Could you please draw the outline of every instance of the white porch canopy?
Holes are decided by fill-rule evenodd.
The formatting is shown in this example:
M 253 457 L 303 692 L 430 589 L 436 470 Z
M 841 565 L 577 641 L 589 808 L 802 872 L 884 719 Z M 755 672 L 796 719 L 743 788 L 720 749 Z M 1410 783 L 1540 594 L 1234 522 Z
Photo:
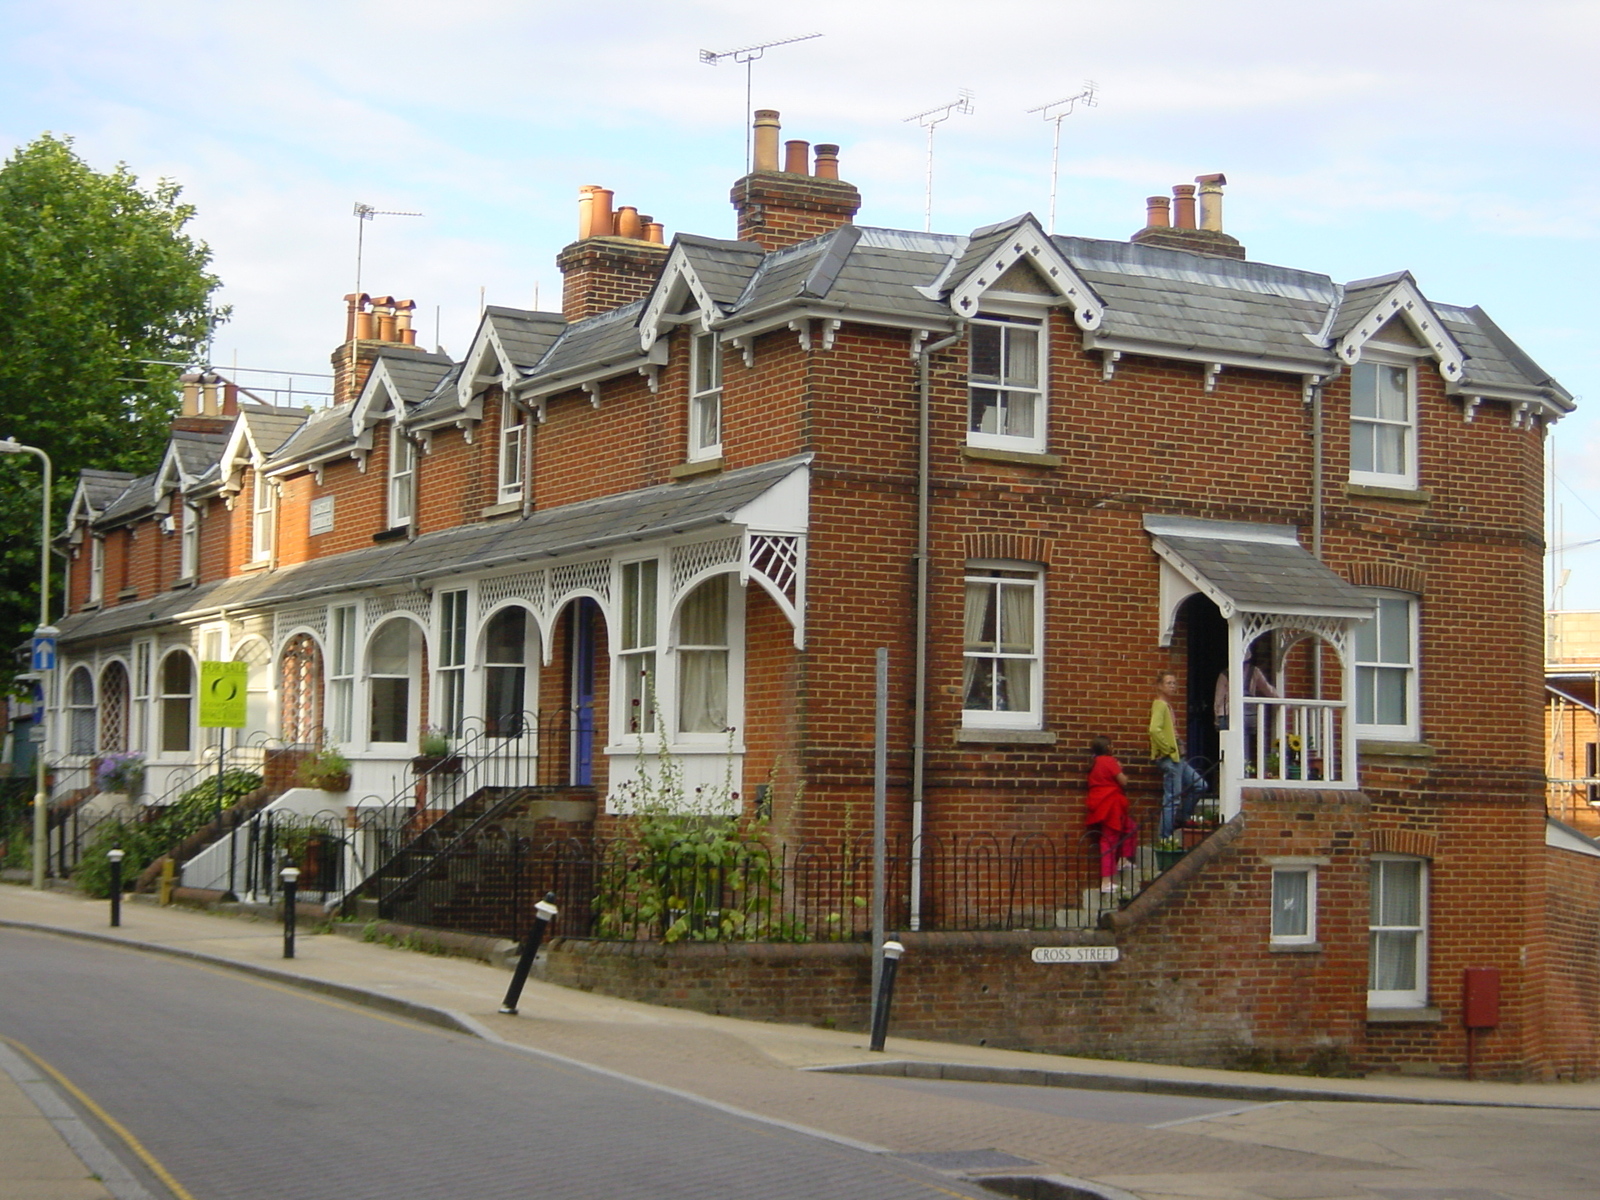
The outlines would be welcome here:
M 1142 522 L 1160 562 L 1161 645 L 1170 645 L 1181 604 L 1196 592 L 1213 600 L 1228 625 L 1228 712 L 1243 716 L 1221 732 L 1220 789 L 1225 817 L 1237 814 L 1242 786 L 1332 789 L 1354 789 L 1358 784 L 1351 701 L 1356 691 L 1351 626 L 1374 617 L 1374 603 L 1309 553 L 1300 543 L 1296 527 L 1149 515 Z M 1333 650 L 1341 674 L 1335 698 L 1331 698 L 1316 657 L 1309 697 L 1246 696 L 1246 656 L 1253 643 L 1270 633 L 1277 655 L 1308 636 Z

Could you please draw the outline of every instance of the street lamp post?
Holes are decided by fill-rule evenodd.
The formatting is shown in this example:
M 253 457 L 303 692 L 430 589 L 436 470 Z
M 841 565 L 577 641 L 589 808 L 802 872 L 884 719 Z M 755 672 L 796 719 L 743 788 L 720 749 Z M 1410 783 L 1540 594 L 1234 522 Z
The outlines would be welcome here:
M 44 450 L 20 443 L 14 436 L 0 440 L 0 454 L 30 453 L 40 457 L 43 469 L 39 627 L 41 631 L 49 628 L 51 496 L 53 469 L 52 461 Z M 41 891 L 44 887 L 48 847 L 48 818 L 46 786 L 45 744 L 42 740 L 35 746 L 36 790 L 34 799 L 32 887 Z M 42 718 L 48 695 L 48 676 L 45 672 L 54 666 L 53 653 L 49 665 L 36 661 L 33 665 L 40 673 L 40 705 Z M 41 719 L 40 728 L 46 728 L 48 724 Z

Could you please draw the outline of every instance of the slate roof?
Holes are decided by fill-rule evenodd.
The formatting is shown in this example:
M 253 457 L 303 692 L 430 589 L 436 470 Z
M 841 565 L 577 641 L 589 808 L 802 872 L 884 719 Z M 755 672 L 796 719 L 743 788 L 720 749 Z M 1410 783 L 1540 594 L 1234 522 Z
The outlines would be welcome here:
M 613 545 L 660 538 L 727 523 L 742 509 L 809 461 L 809 456 L 799 456 L 725 473 L 701 482 L 672 483 L 537 512 L 524 519 L 454 528 L 293 566 L 228 579 L 186 592 L 172 592 L 95 613 L 76 614 L 59 621 L 63 638 L 77 640 L 125 632 L 219 606 L 236 608 L 363 587 L 389 586 L 446 575 L 493 570 L 602 550 Z
M 1361 619 L 1372 616 L 1373 602 L 1315 558 L 1299 542 L 1295 527 L 1147 515 L 1144 519 L 1145 530 L 1189 569 L 1184 573 L 1207 582 L 1245 612 L 1331 613 Z
M 174 454 L 184 474 L 191 480 L 201 479 L 216 469 L 229 439 L 226 433 L 216 433 L 175 430 L 170 434 L 170 443 Z
M 490 305 L 485 308 L 485 322 L 493 328 L 500 345 L 516 370 L 525 371 L 538 364 L 558 339 L 568 323 L 561 314 Z
M 257 450 L 268 457 L 279 448 L 307 419 L 304 410 L 285 409 L 269 406 L 240 406 L 240 418 L 244 423 Z
M 1433 309 L 1467 356 L 1466 369 L 1461 390 L 1471 394 L 1474 386 L 1500 392 L 1519 393 L 1552 401 L 1564 411 L 1571 411 L 1576 407 L 1572 395 L 1507 336 L 1479 306 L 1465 308 L 1434 303 Z
M 154 508 L 156 500 L 155 485 L 157 474 L 151 473 L 133 479 L 123 488 L 118 496 L 100 510 L 100 517 L 96 525 L 106 527 L 147 514 Z
M 642 299 L 606 313 L 568 324 L 535 370 L 529 373 L 529 381 L 537 389 L 549 390 L 547 385 L 566 379 L 580 377 L 610 366 L 631 368 L 643 358 L 636 326 L 646 302 Z
M 347 448 L 355 442 L 352 423 L 353 401 L 316 410 L 309 414 L 295 432 L 281 444 L 272 457 L 271 466 L 289 463 L 313 462 Z
M 107 506 L 115 502 L 126 490 L 135 477 L 133 473 L 92 469 L 82 469 L 79 474 L 79 489 L 83 498 L 91 510 L 98 513 L 106 510 Z
M 749 242 L 713 239 L 690 234 L 679 234 L 674 238 L 673 249 L 681 249 L 698 279 L 714 303 L 725 309 L 733 305 L 742 294 L 752 275 L 762 263 L 765 256 L 759 245 Z

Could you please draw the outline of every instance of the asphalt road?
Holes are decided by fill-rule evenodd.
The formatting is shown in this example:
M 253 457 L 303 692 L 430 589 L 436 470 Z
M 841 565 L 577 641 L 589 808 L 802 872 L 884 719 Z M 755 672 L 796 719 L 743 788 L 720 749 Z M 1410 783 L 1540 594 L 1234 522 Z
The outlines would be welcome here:
M 906 1161 L 735 1116 L 658 1091 L 227 972 L 113 948 L 0 929 L 0 1031 L 52 1065 L 131 1132 L 197 1200 L 258 1200 L 266 1196 L 305 1196 L 343 1200 L 490 1200 L 503 1197 L 793 1198 L 932 1200 L 939 1196 L 992 1197 Z

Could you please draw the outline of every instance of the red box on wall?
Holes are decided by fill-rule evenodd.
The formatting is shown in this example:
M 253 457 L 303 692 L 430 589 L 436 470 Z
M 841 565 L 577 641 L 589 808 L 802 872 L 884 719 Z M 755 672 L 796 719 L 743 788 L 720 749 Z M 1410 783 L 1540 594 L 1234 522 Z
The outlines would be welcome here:
M 1466 968 L 1464 972 L 1464 982 L 1463 1025 L 1469 1029 L 1491 1029 L 1497 1027 L 1499 1022 L 1500 975 L 1498 967 Z

